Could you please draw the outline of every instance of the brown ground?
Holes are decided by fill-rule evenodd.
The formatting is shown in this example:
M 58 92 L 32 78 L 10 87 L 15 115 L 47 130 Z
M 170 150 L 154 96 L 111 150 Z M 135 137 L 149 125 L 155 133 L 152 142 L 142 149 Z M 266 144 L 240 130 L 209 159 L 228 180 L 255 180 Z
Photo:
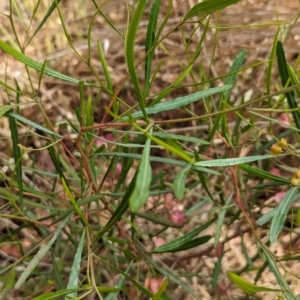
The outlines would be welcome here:
M 268 1 L 246 0 L 223 11 L 221 15 L 213 14 L 211 21 L 211 26 L 205 39 L 203 51 L 197 60 L 200 68 L 193 73 L 198 74 L 197 83 L 203 80 L 202 73 L 208 74 L 206 79 L 225 75 L 236 55 L 244 48 L 249 52 L 245 64 L 253 66 L 241 74 L 232 94 L 232 101 L 240 101 L 243 94 L 247 93 L 249 98 L 260 95 L 264 89 L 264 81 L 265 61 L 270 50 L 276 31 L 281 23 L 280 35 L 281 41 L 286 34 L 285 49 L 289 62 L 298 57 L 300 43 L 299 24 L 294 16 L 299 8 L 298 1 Z M 87 45 L 87 35 L 89 23 L 94 9 L 91 1 L 61 1 L 61 11 L 74 45 L 80 55 L 75 55 L 64 35 L 57 12 L 56 11 L 26 48 L 26 55 L 42 63 L 46 60 L 48 66 L 62 73 L 78 79 L 92 80 L 94 76 L 79 56 L 86 58 L 88 54 Z M 187 55 L 182 41 L 191 39 L 189 50 L 191 56 L 195 49 L 203 31 L 203 26 L 191 37 L 195 24 L 191 23 L 173 32 L 164 40 L 164 46 L 171 55 L 161 49 L 157 51 L 154 65 L 157 66 L 163 61 L 150 96 L 154 96 L 175 80 L 187 63 Z M 37 72 L 29 70 L 33 88 L 36 92 L 46 115 L 54 126 L 60 121 L 65 119 L 74 120 L 74 110 L 79 104 L 78 87 L 45 76 L 38 88 L 39 77 Z M 98 58 L 96 42 L 100 40 L 104 46 L 106 57 L 114 87 L 121 85 L 127 75 L 124 54 L 124 38 L 113 31 L 101 17 L 97 14 L 91 32 L 91 63 L 98 76 L 104 79 L 101 65 Z M 199 295 L 200 299 L 217 299 L 216 295 L 210 294 L 208 277 L 211 275 L 215 259 L 212 252 L 204 249 L 199 253 L 191 253 L 182 261 L 167 262 L 172 267 L 191 272 L 199 272 L 192 279 L 194 292 Z M 228 235 L 237 235 L 226 244 L 226 252 L 222 266 L 223 270 L 221 280 L 224 290 L 220 289 L 220 294 L 226 299 L 242 299 L 238 290 L 232 286 L 226 290 L 228 283 L 225 271 L 241 269 L 246 262 L 241 250 L 241 238 L 238 234 L 238 228 L 234 228 Z M 0 50 L 0 79 L 13 86 L 15 79 L 23 92 L 34 95 L 24 66 Z M 103 11 L 121 33 L 125 32 L 127 15 L 125 1 L 110 0 L 103 4 Z M 193 0 L 179 1 L 174 0 L 172 13 L 163 35 L 173 28 L 197 1 Z M 47 0 L 43 2 L 27 34 L 20 19 L 15 14 L 14 25 L 21 44 L 24 45 L 42 19 Z M 44 118 L 38 105 L 28 97 L 22 96 L 20 110 L 22 115 L 36 123 L 44 123 Z M 12 45 L 16 44 L 12 27 L 7 17 L 0 15 L 0 25 L 1 39 Z M 3 156 L 2 160 L 6 161 L 9 132 L 7 120 L 2 117 L 0 131 L 0 150 Z M 129 83 L 126 79 L 119 97 L 123 100 L 122 110 L 135 104 L 136 100 Z M 168 98 L 173 98 L 195 91 L 190 85 L 196 83 L 189 76 Z M 20 12 L 27 27 L 33 7 L 33 1 L 18 1 Z M 142 58 L 147 23 L 145 18 L 140 28 L 137 43 L 137 59 Z M 103 108 L 111 99 L 105 91 L 99 95 L 95 117 L 97 123 L 103 115 Z M 43 169 L 50 171 L 53 167 L 46 152 L 40 151 L 36 157 L 36 163 Z M 278 287 L 274 278 L 270 272 L 266 271 L 258 284 L 270 287 Z M 0 104 L 7 104 L 10 99 L 13 103 L 16 95 L 0 86 Z M 43 140 L 31 136 L 23 141 L 26 147 L 40 148 L 46 145 Z M 249 256 L 253 255 L 256 249 L 250 234 L 246 233 L 243 237 Z M 170 119 L 190 116 L 183 110 L 175 116 L 171 113 L 160 116 L 164 119 Z M 185 124 L 186 130 L 195 133 L 195 129 L 187 129 L 194 125 L 206 129 L 208 124 L 204 122 Z M 9 4 L 2 1 L 0 5 L 0 11 L 9 15 Z M 300 293 L 299 283 L 293 278 L 292 286 L 295 294 Z M 163 1 L 160 18 L 162 19 L 167 8 L 167 1 Z M 275 299 L 276 294 L 263 294 L 261 299 Z M 95 96 L 98 91 L 92 88 L 87 88 L 86 93 Z M 299 263 L 295 260 L 291 266 L 296 273 L 299 269 Z M 275 245 L 272 249 L 284 253 L 283 245 Z M 179 124 L 171 131 L 180 131 L 183 124 Z M 70 136 L 69 132 L 60 128 L 61 133 Z M 142 68 L 138 68 L 142 79 Z M 7 248 L 2 248 L 2 252 L 7 252 Z M 196 110 L 205 108 L 196 106 Z M 215 153 L 206 153 L 209 157 Z M 204 131 L 197 136 L 205 135 Z

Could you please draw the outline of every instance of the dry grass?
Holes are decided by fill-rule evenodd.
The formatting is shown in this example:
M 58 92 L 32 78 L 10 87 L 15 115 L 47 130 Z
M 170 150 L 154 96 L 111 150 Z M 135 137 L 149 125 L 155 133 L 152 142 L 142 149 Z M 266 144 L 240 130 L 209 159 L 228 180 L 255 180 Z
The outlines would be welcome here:
M 245 65 L 254 65 L 240 76 L 234 90 L 235 101 L 241 101 L 241 95 L 247 93 L 249 99 L 264 90 L 264 79 L 265 61 L 269 52 L 279 25 L 288 22 L 289 26 L 281 27 L 282 35 L 287 34 L 285 46 L 289 61 L 293 61 L 298 56 L 300 43 L 299 25 L 293 17 L 300 4 L 295 1 L 248 1 L 244 1 L 212 16 L 211 26 L 205 40 L 203 51 L 197 60 L 199 65 L 198 78 L 186 77 L 181 87 L 175 90 L 169 97 L 185 95 L 191 92 L 194 85 L 204 79 L 204 71 L 214 77 L 226 75 L 237 53 L 242 49 L 247 49 L 248 53 Z M 80 58 L 88 57 L 87 33 L 93 10 L 91 1 L 68 1 L 61 2 L 61 12 L 78 54 L 71 49 L 64 34 L 59 17 L 56 11 L 25 49 L 26 55 L 40 62 L 47 60 L 48 66 L 64 74 L 80 79 L 91 79 L 95 76 Z M 122 105 L 122 111 L 136 102 L 132 89 L 126 79 L 127 74 L 124 53 L 124 33 L 127 27 L 127 9 L 125 1 L 110 0 L 99 4 L 121 34 L 117 34 L 98 14 L 94 21 L 91 33 L 90 61 L 99 78 L 104 79 L 101 65 L 99 61 L 96 42 L 100 40 L 104 46 L 105 54 L 114 86 L 123 85 L 119 98 L 126 99 Z M 0 79 L 14 86 L 16 80 L 22 91 L 32 96 L 34 91 L 39 91 L 38 99 L 45 114 L 53 125 L 58 130 L 57 122 L 67 119 L 74 120 L 74 109 L 79 105 L 79 95 L 77 86 L 54 80 L 45 76 L 39 87 L 39 73 L 29 69 L 31 83 L 25 75 L 27 71 L 22 64 L 0 51 Z M 193 0 L 179 1 L 174 0 L 171 17 L 163 33 L 166 37 L 161 48 L 156 53 L 154 66 L 160 66 L 152 92 L 152 97 L 175 80 L 188 62 L 183 37 L 185 41 L 190 43 L 189 50 L 191 56 L 201 38 L 204 27 L 192 34 L 197 24 L 191 23 L 168 34 L 197 1 Z M 184 257 L 176 256 L 159 258 L 171 268 L 185 274 L 192 274 L 193 289 L 200 299 L 218 299 L 210 293 L 210 281 L 215 260 L 213 247 L 209 247 L 195 252 L 184 253 Z M 243 229 L 239 223 L 228 232 L 222 271 L 221 281 L 219 292 L 222 299 L 242 299 L 242 293 L 232 286 L 228 287 L 226 271 L 241 269 L 246 265 L 245 256 L 242 252 L 242 242 L 250 257 L 255 254 L 254 238 L 245 227 L 245 234 L 241 236 Z M 18 5 L 22 19 L 15 15 L 14 24 L 21 45 L 24 45 L 41 21 L 48 6 L 48 1 L 43 1 L 32 23 L 29 24 L 33 8 L 33 1 L 19 1 Z M 17 44 L 9 19 L 4 14 L 9 14 L 9 2 L 1 1 L 0 6 L 0 25 L 1 39 L 13 45 Z M 28 97 L 22 96 L 20 108 L 21 114 L 34 122 L 43 123 L 44 117 L 40 107 Z M 0 118 L 0 142 L 1 160 L 6 161 L 10 134 L 7 119 Z M 27 157 L 28 167 L 34 159 L 41 170 L 54 170 L 46 151 L 41 151 Z M 22 144 L 28 148 L 40 148 L 45 146 L 45 142 L 37 136 L 28 135 L 26 129 L 20 129 L 23 135 Z M 96 122 L 100 120 L 110 99 L 107 92 L 100 93 L 95 116 Z M 142 58 L 147 22 L 147 14 L 140 28 L 136 48 L 138 58 Z M 185 130 L 198 135 L 206 135 L 207 122 L 200 123 L 191 122 L 185 125 Z M 15 261 L 20 255 L 16 248 L 5 245 L 0 247 L 1 257 Z M 278 288 L 277 283 L 271 272 L 265 271 L 258 284 Z M 7 104 L 13 93 L 0 86 L 0 104 Z M 215 144 L 206 155 L 211 157 L 224 150 L 216 139 Z M 278 253 L 288 253 L 288 242 L 273 246 Z M 48 183 L 42 178 L 36 183 L 38 188 L 44 191 L 50 188 Z M 183 109 L 181 115 L 165 114 L 160 118 L 167 119 L 189 116 Z M 25 232 L 23 242 L 34 243 L 38 238 L 30 236 L 31 232 Z M 298 274 L 300 264 L 296 261 L 286 267 Z M 291 286 L 296 294 L 300 293 L 299 283 L 293 278 Z M 176 290 L 177 299 L 187 299 L 181 289 Z M 262 294 L 261 299 L 275 299 L 276 294 Z M 70 138 L 70 132 L 61 126 L 59 132 Z M 179 125 L 172 128 L 166 128 L 173 132 L 180 132 L 181 128 Z M 166 0 L 159 19 L 163 19 L 167 6 Z M 95 96 L 97 92 L 90 87 L 85 93 Z M 194 106 L 195 111 L 206 109 L 202 106 Z M 13 222 L 9 225 L 12 229 L 17 225 Z M 143 68 L 138 68 L 142 79 Z M 260 259 L 254 269 L 260 267 Z M 249 272 L 248 280 L 253 279 Z

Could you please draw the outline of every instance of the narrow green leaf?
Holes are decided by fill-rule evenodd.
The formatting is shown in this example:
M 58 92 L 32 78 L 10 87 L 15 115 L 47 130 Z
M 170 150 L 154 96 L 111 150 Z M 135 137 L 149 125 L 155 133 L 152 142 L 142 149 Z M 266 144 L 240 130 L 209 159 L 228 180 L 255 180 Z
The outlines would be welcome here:
M 228 272 L 227 274 L 230 280 L 238 287 L 247 294 L 250 295 L 252 295 L 258 292 L 280 292 L 282 291 L 278 289 L 266 288 L 268 287 L 259 286 L 252 284 L 243 278 L 236 274 L 232 272 Z
M 128 260 L 131 261 L 136 261 L 140 260 L 138 258 L 129 248 L 125 247 L 124 249 L 123 247 L 123 253 Z
M 180 97 L 166 102 L 159 103 L 153 106 L 145 108 L 145 113 L 149 115 L 171 110 L 175 109 L 188 105 L 204 98 L 220 92 L 224 92 L 232 87 L 231 85 L 224 85 L 224 86 L 212 88 L 202 91 L 191 94 L 187 96 Z M 131 113 L 131 118 L 138 118 L 144 115 L 139 111 L 132 114 Z M 130 118 L 125 116 L 121 119 L 126 120 Z
M 42 126 L 27 119 L 13 112 L 7 112 L 6 115 L 8 117 L 12 117 L 18 120 L 19 121 L 23 122 L 23 123 L 33 127 L 39 130 L 49 134 L 55 137 L 62 138 L 64 137 Z
M 153 296 L 151 300 L 159 300 L 161 295 L 163 294 L 167 287 L 169 283 L 169 281 L 166 277 L 163 282 L 159 288 L 159 289 L 155 295 Z
M 149 19 L 146 36 L 145 48 L 145 52 L 147 56 L 145 60 L 145 81 L 144 96 L 147 97 L 149 93 L 150 82 L 151 72 L 151 67 L 154 54 L 155 50 L 154 46 L 155 44 L 155 36 L 158 17 L 161 0 L 155 0 L 153 3 L 150 14 Z
M 64 177 L 61 177 L 61 179 L 64 189 L 70 200 L 70 201 L 76 212 L 79 216 L 81 221 L 82 221 L 82 224 L 87 227 L 90 228 L 90 227 L 84 215 L 79 206 L 74 198 L 72 193 Z
M 189 163 L 191 163 L 193 162 L 193 158 L 185 152 L 185 151 L 178 147 L 174 146 L 167 142 L 165 142 L 162 140 L 156 137 L 155 137 L 147 132 L 144 132 L 145 136 L 152 140 L 152 141 L 158 145 L 162 146 L 165 149 L 178 156 L 184 160 Z M 136 124 L 131 124 L 136 128 L 140 128 L 138 129 L 143 130 L 136 125 Z
M 273 66 L 275 61 L 276 53 L 276 47 L 278 39 L 279 31 L 280 33 L 280 28 L 278 27 L 276 34 L 273 38 L 273 41 L 272 46 L 268 60 L 268 64 L 266 72 L 266 93 L 269 94 L 271 93 L 271 85 Z M 270 98 L 269 100 L 269 106 L 271 106 L 272 105 L 271 100 Z
M 300 226 L 300 206 L 297 210 L 296 219 L 296 223 L 299 228 Z
M 59 160 L 57 159 L 57 155 L 55 149 L 53 145 L 51 145 L 47 147 L 50 157 L 55 167 L 57 173 L 58 173 L 60 178 L 65 178 L 62 170 L 60 164 Z
M 153 156 L 150 156 L 150 160 L 152 161 L 159 162 L 163 163 L 167 165 L 172 165 L 177 166 L 184 167 L 188 164 L 186 162 L 173 159 L 166 158 Z M 104 156 L 111 156 L 115 155 L 118 157 L 126 157 L 134 159 L 141 159 L 141 155 L 140 154 L 128 153 L 115 152 L 112 152 L 108 153 L 102 153 L 99 155 Z M 193 165 L 192 168 L 194 170 L 204 172 L 211 174 L 213 174 L 218 176 L 222 175 L 220 173 L 211 169 L 198 167 L 198 166 Z
M 195 16 L 199 16 L 206 14 L 210 14 L 233 4 L 235 4 L 242 0 L 208 0 L 206 1 L 205 1 L 195 5 L 186 15 L 184 19 L 184 21 Z
M 241 67 L 244 61 L 246 54 L 246 50 L 242 50 L 236 57 L 230 69 L 229 75 L 226 78 L 225 85 L 229 84 L 233 86 L 230 89 L 229 89 L 223 92 L 223 98 L 222 96 L 223 101 L 220 101 L 218 109 L 219 113 L 225 109 L 226 105 L 229 101 L 229 96 L 238 74 L 238 71 Z M 207 138 L 207 141 L 212 141 L 210 140 L 214 137 L 215 133 L 219 126 L 220 122 L 224 116 L 223 114 L 219 114 L 215 119 L 212 127 Z M 205 148 L 203 147 L 200 149 L 202 150 Z
M 136 172 L 128 187 L 126 192 L 123 197 L 122 201 L 120 203 L 117 207 L 115 211 L 106 225 L 97 235 L 94 240 L 94 242 L 96 242 L 117 222 L 123 215 L 127 210 L 129 207 L 129 198 L 131 195 L 135 186 L 138 171 L 136 171 Z
M 42 27 L 55 9 L 58 4 L 59 4 L 61 0 L 54 0 L 52 3 L 52 4 L 48 10 L 46 14 L 34 32 L 33 35 L 32 35 L 27 43 L 28 45 L 34 37 Z
M 262 155 L 258 156 L 254 156 L 237 158 L 235 158 L 217 159 L 204 161 L 197 162 L 194 164 L 195 166 L 208 167 L 224 167 L 229 166 L 238 165 L 251 162 L 267 159 L 272 158 L 274 158 L 274 155 Z
M 108 90 L 112 93 L 113 93 L 113 86 L 110 74 L 107 63 L 105 57 L 102 47 L 101 43 L 98 39 L 97 44 L 99 56 L 104 74 L 106 81 Z
M 118 281 L 115 285 L 115 288 L 122 288 L 124 285 L 125 280 L 125 276 L 121 275 Z M 113 292 L 115 293 L 110 293 L 110 294 L 106 296 L 105 300 L 113 300 L 117 299 L 118 292 Z M 126 271 L 125 269 L 125 274 L 128 274 L 131 268 L 134 261 L 131 261 L 127 266 Z
M 55 257 L 54 251 L 51 251 L 51 254 L 53 273 L 55 279 L 54 279 L 57 285 L 57 289 L 60 290 L 64 290 L 66 289 L 66 285 L 64 281 L 63 274 L 63 270 L 62 272 L 63 267 L 61 266 L 60 262 L 56 260 L 56 255 Z M 45 236 L 49 234 L 49 231 L 47 234 L 45 231 L 44 236 Z
M 91 288 L 77 288 L 79 289 L 61 290 L 54 292 L 52 292 L 40 295 L 40 296 L 31 299 L 34 300 L 52 300 L 59 299 L 63 296 L 67 296 L 69 294 L 73 292 L 80 292 L 89 290 Z
M 162 101 L 161 100 L 165 98 L 180 84 L 182 80 L 186 78 L 187 74 L 190 72 L 194 65 L 194 61 L 192 61 L 179 75 L 177 79 L 168 87 L 164 90 L 160 92 L 158 96 L 153 100 L 149 106 L 150 107 L 154 106 L 158 103 Z
M 293 295 L 293 293 L 289 285 L 286 281 L 286 280 L 281 274 L 273 258 L 273 252 L 270 256 L 269 250 L 264 244 L 262 248 L 262 249 L 266 257 L 269 264 L 269 267 L 272 272 L 274 275 L 281 289 L 282 290 L 280 291 L 285 293 L 285 298 L 288 300 L 295 300 L 295 298 Z
M 206 179 L 202 171 L 200 170 L 196 170 L 198 175 L 199 180 L 207 194 L 211 200 L 212 202 L 216 204 L 216 202 L 214 198 L 208 188 L 206 183 Z M 196 162 L 199 162 L 200 160 L 199 154 L 198 153 L 195 149 L 194 151 L 194 158 Z
M 14 113 L 12 109 L 7 113 L 8 116 L 12 142 L 13 144 L 13 153 L 15 165 L 15 169 L 18 186 L 19 192 L 19 198 L 21 210 L 22 212 L 24 208 L 23 204 L 24 204 L 23 190 L 22 169 L 22 155 L 19 146 L 19 136 L 16 121 L 16 120 L 10 115 Z
M 134 86 L 138 101 L 140 107 L 145 120 L 149 120 L 147 114 L 145 110 L 145 105 L 143 97 L 141 91 L 135 67 L 135 54 L 134 50 L 135 42 L 137 31 L 139 27 L 142 16 L 144 12 L 147 1 L 138 1 L 137 6 L 134 13 L 129 25 L 128 28 L 125 41 L 125 53 L 126 61 L 128 69 L 132 82 Z
M 166 277 L 171 281 L 174 282 L 183 289 L 191 295 L 197 299 L 199 298 L 197 296 L 189 285 L 184 282 L 177 272 L 176 272 L 170 268 L 165 264 L 161 267 L 148 255 L 147 256 L 145 253 L 144 258 L 152 268 L 156 269 L 158 272 Z M 162 295 L 161 298 L 163 297 Z
M 158 247 L 153 251 L 151 252 L 154 253 L 171 252 L 174 250 L 172 249 L 177 249 L 183 246 L 188 243 L 197 235 L 212 224 L 218 219 L 215 217 L 204 224 L 196 228 L 184 235 L 178 238 Z
M 6 43 L 4 41 L 0 40 L 0 49 L 4 50 L 7 53 L 25 65 L 38 71 L 42 71 L 43 69 L 44 74 L 45 74 L 51 77 L 62 80 L 72 83 L 78 84 L 79 80 L 62 74 L 48 67 L 43 67 L 43 64 L 41 64 L 35 61 L 12 47 Z M 93 85 L 93 84 L 86 82 L 84 82 L 84 84 L 89 86 Z
M 159 253 L 170 252 L 174 252 L 185 251 L 196 247 L 206 243 L 210 240 L 212 236 L 210 235 L 206 235 L 201 237 L 193 239 L 189 241 L 183 245 L 181 246 L 168 251 L 159 251 Z
M 256 168 L 245 164 L 239 164 L 239 168 L 251 175 L 253 175 L 264 179 L 268 179 L 273 181 L 278 182 L 282 184 L 290 184 L 290 179 L 288 179 L 274 175 L 268 172 L 261 169 Z
M 263 215 L 258 219 L 257 219 L 256 223 L 261 226 L 267 223 L 268 221 L 272 219 L 275 213 L 278 208 L 279 207 L 275 207 L 275 208 L 269 211 L 265 214 Z
M 50 249 L 54 243 L 57 239 L 62 230 L 64 229 L 67 223 L 71 217 L 71 215 L 67 216 L 56 229 L 52 238 L 51 239 L 48 244 L 44 245 L 41 246 L 39 251 L 38 252 L 31 260 L 26 268 L 21 275 L 17 282 L 15 286 L 15 289 L 19 289 L 31 274 L 40 261 Z
M 1 286 L 1 295 L 0 293 L 1 300 L 9 299 L 8 296 L 10 292 L 11 294 L 12 288 L 13 290 L 16 274 L 16 269 L 14 266 L 10 271 L 8 275 L 6 275 L 5 280 L 3 284 L 3 286 Z
M 240 51 L 234 60 L 230 69 L 229 74 L 226 78 L 225 85 L 234 85 L 236 81 L 238 74 L 238 70 L 241 69 L 242 66 L 245 59 L 247 52 L 244 48 L 242 51 Z M 231 91 L 231 89 L 226 91 L 223 94 L 225 99 L 227 99 Z
M 135 280 L 134 281 L 133 277 L 124 272 L 120 269 L 119 269 L 115 266 L 111 264 L 106 260 L 98 256 L 96 256 L 98 259 L 107 265 L 114 270 L 117 271 L 118 274 L 121 274 L 128 280 L 139 290 L 149 297 L 153 297 L 153 293 L 151 292 L 142 285 Z M 160 298 L 160 299 L 165 300 L 171 300 L 167 297 L 162 295 Z
M 215 264 L 213 271 L 212 280 L 212 290 L 215 291 L 217 287 L 218 279 L 222 269 L 222 262 L 223 256 L 220 256 Z
M 112 176 L 114 169 L 115 171 L 116 162 L 117 164 L 116 156 L 113 156 L 106 171 L 100 184 L 98 190 L 99 191 L 101 190 L 104 183 L 107 182 L 106 180 L 108 177 L 110 173 Z M 93 161 L 92 164 L 94 164 Z
M 173 139 L 178 140 L 195 143 L 198 144 L 209 145 L 209 143 L 207 141 L 197 138 L 189 136 L 183 135 L 173 134 L 166 132 L 155 132 L 151 135 L 156 136 L 162 138 L 169 139 Z
M 276 49 L 278 68 L 282 83 L 282 86 L 285 87 L 291 86 L 287 64 L 283 47 L 282 43 L 278 40 Z M 292 109 L 294 109 L 298 108 L 298 105 L 293 91 L 292 91 L 285 93 L 289 107 Z M 300 112 L 297 110 L 295 110 L 291 112 L 296 126 L 299 130 L 300 128 Z
M 269 239 L 271 243 L 272 243 L 276 242 L 277 238 L 280 233 L 282 229 L 291 204 L 296 200 L 295 197 L 297 195 L 299 188 L 300 187 L 296 186 L 290 189 L 285 195 L 281 201 L 272 219 L 270 227 L 270 234 Z
M 1 105 L 0 108 L 0 117 L 2 117 L 9 111 L 13 109 L 13 106 L 11 105 Z
M 143 151 L 140 164 L 138 170 L 135 187 L 130 197 L 129 202 L 132 213 L 138 211 L 146 202 L 149 196 L 152 176 L 152 170 L 150 160 L 151 140 L 149 137 L 145 143 L 145 147 Z M 150 136 L 152 132 L 151 130 Z
M 298 85 L 299 87 L 300 82 L 298 77 L 296 73 L 290 64 L 287 64 L 288 71 L 289 73 L 289 77 L 291 81 L 292 86 L 293 85 Z M 298 99 L 300 97 L 300 93 L 299 89 L 296 89 L 295 91 L 297 95 Z
M 80 279 L 79 279 L 81 263 L 81 257 L 85 239 L 85 230 L 83 230 L 80 241 L 77 248 L 75 256 L 73 262 L 69 278 L 68 282 L 67 289 L 74 289 L 78 288 L 78 283 Z M 69 293 L 68 297 L 77 297 L 77 292 L 74 292 L 70 294 Z M 68 298 L 65 298 L 65 300 L 68 300 Z
M 185 186 L 186 179 L 192 167 L 192 164 L 188 164 L 185 168 L 180 171 L 176 176 L 173 184 L 175 197 L 181 200 L 182 200 L 184 196 Z

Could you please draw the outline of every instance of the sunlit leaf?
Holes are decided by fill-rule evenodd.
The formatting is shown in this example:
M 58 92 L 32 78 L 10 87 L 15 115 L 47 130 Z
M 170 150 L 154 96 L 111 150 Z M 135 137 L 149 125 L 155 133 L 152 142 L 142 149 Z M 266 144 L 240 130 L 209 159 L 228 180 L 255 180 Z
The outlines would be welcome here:
M 232 272 L 228 272 L 227 274 L 230 280 L 238 287 L 247 294 L 250 295 L 252 295 L 258 292 L 280 292 L 282 291 L 278 289 L 274 289 L 261 286 L 258 286 L 254 284 L 252 284 L 243 278 L 236 274 Z
M 207 0 L 193 6 L 191 10 L 187 13 L 184 19 L 185 20 L 186 20 L 195 16 L 203 15 L 206 14 L 210 14 L 233 4 L 235 4 L 242 0 Z
M 43 64 L 41 64 L 30 58 L 12 47 L 6 43 L 4 41 L 0 40 L 0 49 L 4 50 L 7 53 L 12 56 L 19 61 L 24 64 L 31 68 L 32 68 L 38 71 L 42 71 L 43 69 L 44 74 L 45 74 L 51 77 L 69 82 L 78 84 L 79 80 L 62 74 L 48 67 L 44 67 Z M 87 85 L 91 85 L 93 84 L 89 83 L 86 82 L 83 84 Z
M 212 88 L 185 96 L 181 97 L 165 102 L 159 103 L 153 106 L 145 108 L 145 113 L 146 111 L 147 115 L 156 114 L 161 112 L 168 111 L 182 107 L 190 104 L 217 93 L 223 92 L 231 88 L 233 86 L 229 85 L 224 85 L 224 86 Z M 131 118 L 138 118 L 144 115 L 141 111 L 139 111 L 132 114 L 131 113 Z M 124 120 L 128 119 L 128 117 L 123 117 Z

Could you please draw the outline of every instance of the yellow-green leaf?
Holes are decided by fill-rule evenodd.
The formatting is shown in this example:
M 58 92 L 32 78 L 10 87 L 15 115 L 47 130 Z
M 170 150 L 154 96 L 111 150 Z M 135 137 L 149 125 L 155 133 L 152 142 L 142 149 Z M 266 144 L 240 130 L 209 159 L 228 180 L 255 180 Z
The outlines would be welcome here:
M 261 286 L 258 286 L 249 282 L 243 278 L 236 274 L 232 272 L 228 272 L 227 274 L 230 280 L 238 287 L 247 294 L 250 295 L 252 295 L 258 292 L 281 292 L 281 290 L 279 289 L 274 289 Z

